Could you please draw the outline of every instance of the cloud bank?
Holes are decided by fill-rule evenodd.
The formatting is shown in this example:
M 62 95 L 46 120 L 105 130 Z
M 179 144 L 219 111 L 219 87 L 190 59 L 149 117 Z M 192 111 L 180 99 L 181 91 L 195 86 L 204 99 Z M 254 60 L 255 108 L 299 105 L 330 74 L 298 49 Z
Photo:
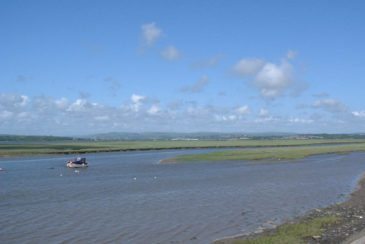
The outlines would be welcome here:
M 244 132 L 265 131 L 277 131 L 284 127 L 283 131 L 322 132 L 338 132 L 338 130 L 350 130 L 354 128 L 364 128 L 365 116 L 365 110 L 352 111 L 346 106 L 337 100 L 330 98 L 315 100 L 308 108 L 306 113 L 301 112 L 297 115 L 291 114 L 278 114 L 263 108 L 254 108 L 247 104 L 243 104 L 239 106 L 231 106 L 221 107 L 210 105 L 202 105 L 197 102 L 191 102 L 183 101 L 166 104 L 161 103 L 157 100 L 140 94 L 132 94 L 128 100 L 121 102 L 119 106 L 110 106 L 92 101 L 86 98 L 79 98 L 72 100 L 63 97 L 55 98 L 44 96 L 30 97 L 26 95 L 0 93 L 0 134 L 42 134 L 65 135 L 78 135 L 114 131 L 134 131 L 138 132 L 145 131 L 232 131 Z M 324 111 L 328 112 L 319 114 L 315 111 Z M 330 127 L 334 131 L 327 131 Z

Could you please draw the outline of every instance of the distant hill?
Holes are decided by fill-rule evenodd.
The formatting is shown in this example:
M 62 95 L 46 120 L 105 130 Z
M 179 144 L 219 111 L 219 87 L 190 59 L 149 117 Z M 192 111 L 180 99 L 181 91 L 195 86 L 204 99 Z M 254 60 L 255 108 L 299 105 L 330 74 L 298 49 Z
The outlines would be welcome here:
M 85 138 L 88 138 L 94 140 L 214 140 L 255 139 L 348 139 L 352 138 L 359 139 L 365 139 L 365 134 L 301 134 L 285 132 L 274 132 L 252 133 L 243 133 L 239 132 L 237 133 L 201 132 L 188 133 L 164 132 L 143 132 L 139 133 L 117 132 L 112 132 L 108 133 L 104 133 L 86 136 Z
M 291 136 L 296 135 L 292 133 L 229 133 L 207 132 L 182 133 L 158 132 L 147 132 L 139 133 L 117 132 L 109 132 L 111 133 L 106 133 L 91 135 L 87 137 L 96 140 L 198 140 L 216 140 L 239 139 L 264 138 L 280 137 Z
M 48 136 L 38 136 L 34 135 L 30 136 L 24 135 L 0 135 L 0 142 L 44 142 L 57 141 L 61 141 L 76 140 L 72 137 L 68 137 Z

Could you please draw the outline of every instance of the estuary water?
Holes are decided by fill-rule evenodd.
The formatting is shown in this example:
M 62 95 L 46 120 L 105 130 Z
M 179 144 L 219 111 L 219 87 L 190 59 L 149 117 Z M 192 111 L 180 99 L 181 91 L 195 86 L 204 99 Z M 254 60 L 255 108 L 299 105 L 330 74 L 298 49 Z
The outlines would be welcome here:
M 159 164 L 159 160 L 186 153 L 200 153 L 210 150 L 168 150 L 164 151 L 129 152 L 86 154 L 90 168 L 77 170 L 65 168 L 65 161 L 73 156 L 49 156 L 0 159 L 0 199 L 0 243 L 59 243 L 63 242 L 104 243 L 209 243 L 217 239 L 232 235 L 251 232 L 262 226 L 281 222 L 302 214 L 313 208 L 323 207 L 333 203 L 345 200 L 347 195 L 354 189 L 357 181 L 365 170 L 365 153 L 356 153 L 345 155 L 330 155 L 316 156 L 294 161 L 276 162 L 252 162 L 242 161 L 176 164 L 165 165 Z

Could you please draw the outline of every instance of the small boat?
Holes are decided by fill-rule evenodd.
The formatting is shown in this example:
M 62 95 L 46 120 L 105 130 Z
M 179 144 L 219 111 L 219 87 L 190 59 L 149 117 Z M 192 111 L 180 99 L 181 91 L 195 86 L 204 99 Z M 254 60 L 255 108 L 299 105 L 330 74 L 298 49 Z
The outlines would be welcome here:
M 78 158 L 76 158 L 72 160 L 67 161 L 67 162 L 66 166 L 70 168 L 81 168 L 88 167 L 88 163 L 86 162 L 86 158 L 76 157 Z

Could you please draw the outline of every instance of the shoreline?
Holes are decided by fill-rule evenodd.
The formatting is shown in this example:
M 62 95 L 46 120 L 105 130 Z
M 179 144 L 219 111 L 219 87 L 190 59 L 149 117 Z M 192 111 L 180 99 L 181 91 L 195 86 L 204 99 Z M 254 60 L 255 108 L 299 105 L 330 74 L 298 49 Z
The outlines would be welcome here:
M 315 244 L 316 243 L 331 244 L 335 243 L 342 244 L 357 244 L 364 243 L 365 233 L 365 171 L 360 177 L 354 190 L 348 195 L 348 199 L 343 202 L 331 205 L 327 207 L 319 209 L 312 209 L 304 215 L 300 216 L 269 229 L 264 229 L 245 235 L 239 234 L 231 237 L 227 237 L 213 242 L 215 244 L 254 243 L 259 238 L 269 237 L 275 235 L 282 226 L 287 226 L 299 224 L 304 224 L 320 218 L 333 217 L 337 218 L 337 220 L 330 224 L 321 227 L 321 234 L 317 235 L 307 236 L 301 239 L 305 243 Z M 280 242 L 271 242 L 274 244 L 278 243 Z
M 341 147 L 337 148 L 331 147 L 326 148 L 304 147 L 287 147 L 279 149 L 272 147 L 267 147 L 265 151 L 258 151 L 257 148 L 250 151 L 242 151 L 238 150 L 234 151 L 228 151 L 214 152 L 202 154 L 192 154 L 180 155 L 173 158 L 169 158 L 161 160 L 161 163 L 165 164 L 184 163 L 198 162 L 217 161 L 255 161 L 270 160 L 274 162 L 279 162 L 283 160 L 294 160 L 301 159 L 313 156 L 337 154 L 337 155 L 344 154 L 358 153 L 365 152 L 365 148 L 351 148 Z
M 232 144 L 228 141 L 199 141 L 198 145 L 169 145 L 165 143 L 162 145 L 138 145 L 134 146 L 114 145 L 97 145 L 89 144 L 85 145 L 81 144 L 68 144 L 62 145 L 64 148 L 55 149 L 53 144 L 35 144 L 36 147 L 23 148 L 19 149 L 15 147 L 25 147 L 23 144 L 10 145 L 16 148 L 13 149 L 8 149 L 9 144 L 5 144 L 8 147 L 0 148 L 0 158 L 6 158 L 24 156 L 59 155 L 81 154 L 92 153 L 115 152 L 143 151 L 160 150 L 178 150 L 201 149 L 265 149 L 269 148 L 276 149 L 290 148 L 335 146 L 340 147 L 353 146 L 365 144 L 365 141 L 336 141 L 332 142 L 328 141 L 311 143 L 293 143 L 293 142 L 273 144 L 265 144 L 261 145 L 256 140 L 252 145 L 248 144 L 238 145 L 243 142 L 238 141 L 238 144 Z M 70 149 L 75 146 L 79 146 L 83 148 Z M 219 143 L 214 145 L 208 145 L 211 143 Z M 28 147 L 31 144 L 27 144 Z M 365 146 L 363 150 L 365 151 Z

